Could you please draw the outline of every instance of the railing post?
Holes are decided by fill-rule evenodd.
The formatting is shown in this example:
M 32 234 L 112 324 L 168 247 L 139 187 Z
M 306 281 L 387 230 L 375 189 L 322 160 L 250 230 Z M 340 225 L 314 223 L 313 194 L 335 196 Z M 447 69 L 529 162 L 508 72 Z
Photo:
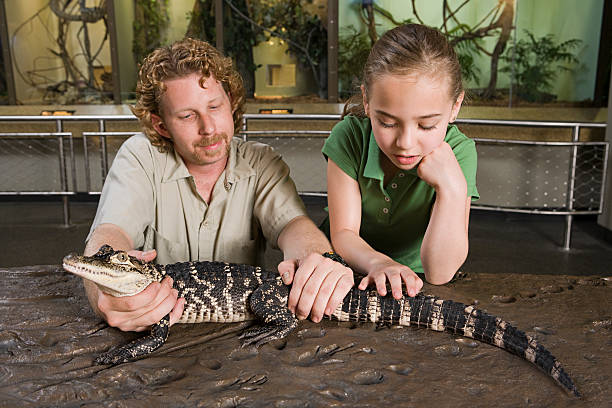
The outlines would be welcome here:
M 242 119 L 242 132 L 244 132 L 248 130 L 248 120 L 246 116 L 243 116 Z M 247 142 L 247 134 L 245 133 L 242 134 L 243 141 Z
M 63 140 L 63 134 L 59 134 L 58 137 L 59 161 L 60 171 L 60 179 L 61 189 L 64 194 L 62 196 L 63 207 L 64 227 L 68 227 L 70 224 L 70 220 L 69 201 L 67 193 L 67 184 L 68 186 L 66 167 L 64 151 Z
M 102 184 L 104 184 L 106 176 L 108 172 L 107 143 L 105 135 L 100 135 L 100 152 L 101 156 Z M 99 126 L 100 132 L 105 132 L 105 121 L 100 119 Z
M 91 194 L 91 179 L 89 159 L 88 153 L 87 138 L 87 134 L 86 136 L 87 131 L 82 133 L 83 145 L 83 158 L 85 170 L 85 175 L 86 191 Z
M 563 249 L 569 252 L 570 246 L 573 217 L 572 213 L 574 209 L 574 192 L 576 175 L 577 153 L 578 146 L 575 143 L 571 148 L 570 163 L 567 196 L 567 208 L 569 213 L 566 217 Z M 572 142 L 576 143 L 579 141 L 580 129 L 580 125 L 576 124 L 573 128 L 572 135 Z

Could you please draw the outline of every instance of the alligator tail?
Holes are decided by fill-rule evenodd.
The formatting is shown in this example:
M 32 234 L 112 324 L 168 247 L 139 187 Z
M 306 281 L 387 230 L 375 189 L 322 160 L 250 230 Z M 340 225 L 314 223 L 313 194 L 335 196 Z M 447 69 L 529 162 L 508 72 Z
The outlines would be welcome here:
M 445 331 L 470 338 L 502 348 L 531 362 L 550 376 L 567 392 L 577 397 L 581 396 L 569 375 L 554 356 L 534 339 L 502 319 L 484 312 L 470 305 L 420 294 L 412 298 L 406 297 L 396 301 L 391 295 L 381 296 L 374 290 L 361 291 L 355 288 L 345 298 L 343 302 L 332 315 L 332 319 L 342 321 L 373 322 L 381 326 L 399 325 L 404 326 L 421 326 L 437 331 Z

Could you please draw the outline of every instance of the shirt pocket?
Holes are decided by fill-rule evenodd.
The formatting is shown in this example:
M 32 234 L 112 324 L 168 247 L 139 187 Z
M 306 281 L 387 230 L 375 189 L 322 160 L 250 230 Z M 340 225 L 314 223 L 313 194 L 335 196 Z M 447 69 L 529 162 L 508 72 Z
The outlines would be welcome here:
M 189 246 L 187 242 L 178 242 L 170 240 L 165 237 L 152 226 L 150 224 L 145 231 L 145 240 L 143 248 L 144 251 L 152 249 L 156 249 L 157 255 L 155 262 L 161 264 L 166 264 L 180 262 L 190 261 L 189 250 Z

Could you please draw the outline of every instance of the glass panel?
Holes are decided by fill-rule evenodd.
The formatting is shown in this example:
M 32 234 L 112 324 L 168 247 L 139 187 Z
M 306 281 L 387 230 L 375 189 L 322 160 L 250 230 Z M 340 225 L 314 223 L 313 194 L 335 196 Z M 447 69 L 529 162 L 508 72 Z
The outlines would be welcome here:
M 106 10 L 104 1 L 54 0 L 5 0 L 8 30 L 13 61 L 17 102 L 23 104 L 63 104 L 106 103 L 112 100 L 112 86 L 111 63 L 107 25 L 105 24 Z
M 548 104 L 590 106 L 594 97 L 603 6 L 602 0 L 541 2 L 520 0 L 456 0 L 441 2 L 395 2 L 381 1 L 339 2 L 339 87 L 341 95 L 347 97 L 356 91 L 355 84 L 360 82 L 361 71 L 372 43 L 389 29 L 406 22 L 420 23 L 439 28 L 454 46 L 462 65 L 464 81 L 471 97 L 469 103 L 473 105 L 489 105 L 515 107 Z
M 6 67 L 4 60 L 3 54 L 4 53 L 0 52 L 0 105 L 6 105 L 9 103 L 8 90 L 7 80 Z M 0 36 L 0 50 L 4 50 L 5 44 L 1 40 Z

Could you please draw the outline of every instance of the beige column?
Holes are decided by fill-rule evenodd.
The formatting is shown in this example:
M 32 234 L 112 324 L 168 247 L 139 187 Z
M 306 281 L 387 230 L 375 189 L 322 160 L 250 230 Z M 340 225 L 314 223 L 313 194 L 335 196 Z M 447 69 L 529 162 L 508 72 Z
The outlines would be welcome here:
M 612 153 L 609 149 L 608 155 L 606 181 L 603 208 L 603 213 L 598 218 L 598 224 L 606 228 L 610 234 L 609 236 L 612 237 Z M 607 123 L 606 134 L 606 140 L 612 147 L 612 71 L 611 73 L 611 77 L 608 101 Z

